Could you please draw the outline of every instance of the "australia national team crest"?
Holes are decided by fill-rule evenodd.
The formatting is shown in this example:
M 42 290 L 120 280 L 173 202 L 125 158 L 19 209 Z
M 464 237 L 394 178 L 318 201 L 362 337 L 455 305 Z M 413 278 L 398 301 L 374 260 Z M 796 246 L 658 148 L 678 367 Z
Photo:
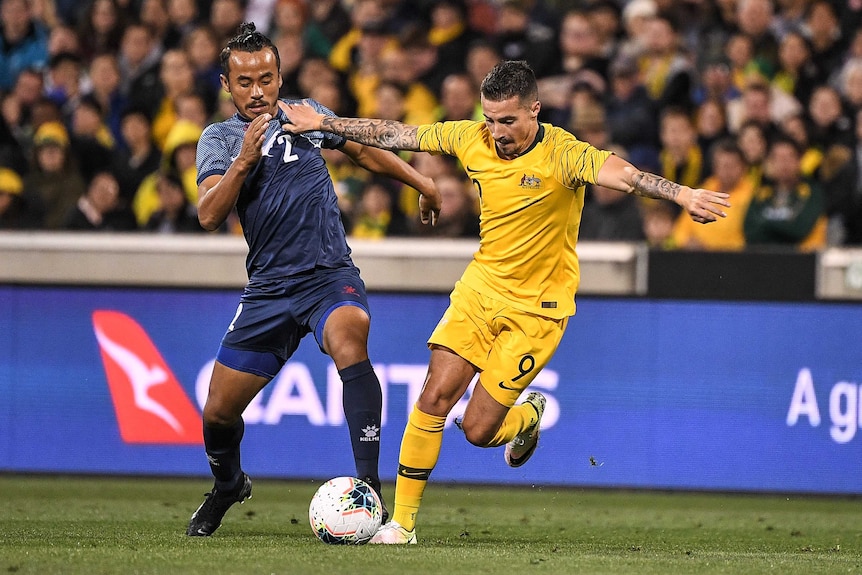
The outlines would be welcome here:
M 537 189 L 541 188 L 542 183 L 541 179 L 535 176 L 531 175 L 524 174 L 521 179 L 519 186 L 526 189 Z

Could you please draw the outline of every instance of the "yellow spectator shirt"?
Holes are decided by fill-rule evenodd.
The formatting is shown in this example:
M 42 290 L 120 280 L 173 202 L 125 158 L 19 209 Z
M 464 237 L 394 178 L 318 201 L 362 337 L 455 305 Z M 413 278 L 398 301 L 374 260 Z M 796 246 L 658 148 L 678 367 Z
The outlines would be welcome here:
M 521 310 L 552 318 L 562 318 L 575 314 L 574 298 L 579 282 L 579 265 L 575 248 L 584 201 L 584 182 L 596 183 L 598 172 L 610 154 L 578 140 L 564 129 L 541 123 L 537 140 L 529 150 L 513 160 L 499 159 L 491 134 L 482 121 L 456 121 L 419 126 L 418 132 L 419 148 L 424 151 L 453 155 L 459 159 L 480 196 L 480 246 L 460 280 L 477 291 Z
M 745 247 L 744 222 L 746 211 L 755 191 L 753 179 L 749 176 L 744 176 L 732 190 L 725 190 L 730 194 L 729 201 L 734 208 L 727 211 L 727 217 L 718 219 L 706 225 L 696 222 L 684 211 L 677 216 L 672 234 L 674 246 L 683 248 L 715 250 L 741 250 Z M 716 177 L 710 177 L 704 181 L 700 187 L 712 190 L 721 190 L 721 185 Z

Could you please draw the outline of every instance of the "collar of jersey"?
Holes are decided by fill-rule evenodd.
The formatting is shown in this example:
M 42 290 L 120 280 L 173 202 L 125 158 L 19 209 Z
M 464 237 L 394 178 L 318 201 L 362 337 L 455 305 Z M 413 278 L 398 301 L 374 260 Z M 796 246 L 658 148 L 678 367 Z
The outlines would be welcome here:
M 539 128 L 536 136 L 534 140 L 530 146 L 523 152 L 518 155 L 518 157 L 524 156 L 537 146 L 539 142 L 541 142 L 544 137 L 545 130 L 543 124 L 539 123 Z

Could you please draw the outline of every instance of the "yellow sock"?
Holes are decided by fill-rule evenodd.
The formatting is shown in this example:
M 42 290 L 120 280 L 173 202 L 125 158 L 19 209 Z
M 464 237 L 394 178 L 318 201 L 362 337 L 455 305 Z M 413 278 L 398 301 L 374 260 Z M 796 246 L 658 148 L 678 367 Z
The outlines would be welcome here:
M 434 416 L 424 413 L 414 406 L 407 423 L 401 444 L 399 460 L 399 467 L 395 490 L 395 506 L 392 518 L 409 531 L 415 528 L 416 518 L 427 481 L 438 459 L 442 443 L 442 433 L 445 422 L 445 417 Z
M 513 406 L 508 412 L 497 433 L 492 440 L 488 443 L 487 447 L 495 447 L 504 445 L 510 441 L 516 436 L 530 427 L 536 424 L 538 417 L 535 409 L 530 403 L 525 403 L 519 405 Z

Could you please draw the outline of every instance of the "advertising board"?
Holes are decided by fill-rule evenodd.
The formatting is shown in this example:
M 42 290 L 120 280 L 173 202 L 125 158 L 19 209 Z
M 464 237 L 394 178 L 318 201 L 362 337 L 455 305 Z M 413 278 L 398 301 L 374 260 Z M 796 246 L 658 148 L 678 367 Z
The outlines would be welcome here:
M 471 447 L 450 421 L 434 480 L 473 483 L 836 493 L 862 494 L 862 437 L 858 437 L 862 418 L 862 348 L 856 336 L 862 321 L 862 305 L 833 303 L 713 302 L 583 297 L 556 356 L 533 384 L 549 397 L 541 443 L 529 465 L 513 470 L 504 465 L 502 451 Z M 0 296 L 0 471 L 209 476 L 200 431 L 200 415 L 217 346 L 237 307 L 236 290 L 2 286 Z M 309 336 L 289 363 L 245 412 L 244 467 L 252 477 L 325 478 L 353 473 L 346 425 L 341 410 L 341 384 L 334 367 Z M 428 350 L 424 343 L 449 301 L 445 295 L 373 293 L 370 354 L 384 391 L 381 470 L 384 479 L 394 480 L 401 433 L 408 413 L 424 382 Z M 463 400 L 451 415 L 463 412 Z

